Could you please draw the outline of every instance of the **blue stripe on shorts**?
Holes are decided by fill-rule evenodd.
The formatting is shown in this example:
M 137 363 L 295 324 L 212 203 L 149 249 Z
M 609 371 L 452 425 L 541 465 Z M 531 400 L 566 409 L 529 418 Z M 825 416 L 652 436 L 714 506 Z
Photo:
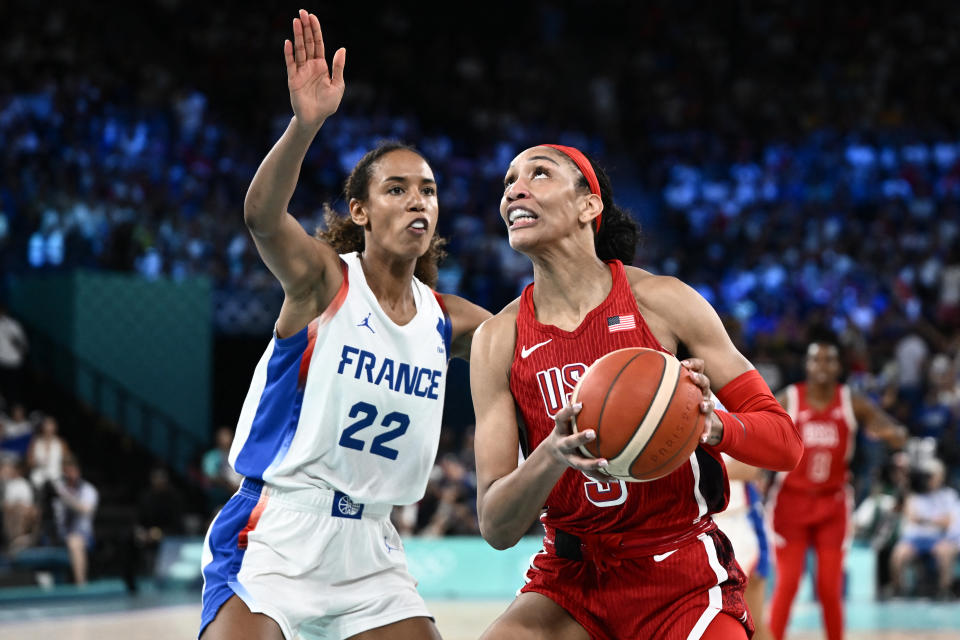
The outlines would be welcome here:
M 238 547 L 238 538 L 241 531 L 247 526 L 252 513 L 259 501 L 262 490 L 262 483 L 245 479 L 240 491 L 230 498 L 214 521 L 208 534 L 207 544 L 213 557 L 212 561 L 202 569 L 204 580 L 201 621 L 198 637 L 215 618 L 220 608 L 235 592 L 229 583 L 234 582 L 242 564 L 245 548 Z
M 769 542 L 764 523 L 764 512 L 762 498 L 756 487 L 751 482 L 745 483 L 749 505 L 748 517 L 756 534 L 758 546 L 758 558 L 754 573 L 764 578 L 769 578 L 771 573 L 770 550 Z

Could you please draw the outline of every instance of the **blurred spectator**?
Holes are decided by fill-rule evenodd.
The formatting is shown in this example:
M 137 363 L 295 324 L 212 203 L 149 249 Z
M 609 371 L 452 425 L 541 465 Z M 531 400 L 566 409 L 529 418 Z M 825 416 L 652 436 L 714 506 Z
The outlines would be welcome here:
M 53 508 L 53 500 L 55 496 L 54 486 L 62 477 L 65 460 L 71 455 L 68 445 L 58 434 L 58 422 L 53 416 L 47 415 L 41 418 L 39 427 L 30 442 L 27 452 L 27 474 L 34 487 L 40 513 L 40 536 L 44 538 L 53 537 L 56 525 Z
M 35 488 L 41 490 L 46 483 L 58 481 L 62 475 L 64 461 L 71 455 L 67 443 L 58 435 L 58 424 L 55 417 L 47 415 L 42 418 L 38 433 L 34 435 L 28 449 L 27 456 L 30 478 Z
M 856 509 L 853 515 L 853 523 L 856 537 L 868 543 L 876 553 L 876 589 L 881 598 L 889 597 L 893 591 L 890 575 L 890 557 L 900 534 L 901 521 L 904 503 L 910 488 L 910 461 L 907 452 L 894 452 L 882 469 L 880 481 L 872 483 L 871 492 Z
M 23 477 L 20 466 L 20 461 L 10 457 L 3 457 L 0 461 L 0 488 L 2 488 L 3 531 L 7 551 L 12 555 L 34 543 L 38 523 L 38 510 L 35 502 L 33 489 L 28 481 Z
M 226 502 L 239 488 L 242 478 L 231 466 L 228 458 L 233 438 L 233 431 L 226 427 L 219 427 L 215 435 L 215 447 L 204 454 L 201 464 L 206 487 L 207 498 L 209 507 L 213 512 Z
M 924 378 L 929 350 L 928 346 L 922 337 L 915 332 L 906 334 L 897 344 L 895 354 L 897 364 L 899 393 L 899 400 L 906 405 L 906 410 L 912 414 L 916 411 L 922 399 Z M 914 430 L 914 435 L 920 435 Z
M 423 535 L 436 537 L 446 535 L 475 535 L 480 532 L 475 511 L 476 497 L 476 479 L 455 453 L 447 453 L 442 456 L 438 465 L 441 471 L 441 478 L 436 496 L 437 502 L 430 520 L 420 532 Z
M 0 301 L 0 395 L 4 396 L 9 402 L 22 402 L 22 390 L 23 366 L 28 347 L 26 335 L 20 323 L 12 317 L 8 315 L 6 307 Z
M 940 323 L 955 330 L 960 328 L 960 246 L 955 242 L 945 266 L 940 275 L 940 286 L 937 313 L 937 318 Z
M 184 534 L 184 503 L 181 495 L 171 484 L 167 471 L 159 466 L 150 473 L 150 485 L 141 494 L 138 500 L 137 516 L 128 545 L 129 556 L 125 559 L 124 576 L 129 592 L 137 592 L 136 576 L 145 570 L 150 571 L 155 562 L 157 550 L 166 537 Z
M 63 462 L 62 480 L 53 481 L 55 494 L 53 505 L 55 520 L 60 538 L 68 548 L 75 584 L 86 585 L 88 574 L 88 551 L 92 548 L 94 540 L 93 522 L 99 498 L 98 491 L 88 482 L 82 478 L 79 464 L 75 458 L 66 457 Z
M 953 418 L 960 418 L 960 380 L 955 366 L 950 357 L 944 353 L 938 353 L 931 361 L 928 374 L 928 381 L 930 392 L 935 402 L 946 407 Z
M 19 458 L 25 458 L 33 433 L 32 423 L 27 419 L 25 406 L 20 403 L 14 403 L 8 416 L 0 416 L 0 450 L 11 453 Z
M 957 419 L 956 407 L 955 384 L 952 374 L 952 367 L 948 357 L 943 354 L 937 354 L 930 362 L 926 387 L 926 391 L 921 401 L 916 408 L 911 422 L 914 426 L 913 432 L 916 436 L 940 439 L 942 435 L 949 427 L 951 422 Z
M 955 568 L 954 563 L 957 553 L 957 534 L 960 530 L 960 508 L 957 491 L 944 485 L 945 469 L 939 459 L 931 458 L 925 462 L 914 480 L 915 485 L 906 498 L 900 538 L 893 550 L 891 557 L 891 577 L 897 594 L 907 595 L 906 569 L 917 557 L 932 556 L 936 566 L 937 597 L 943 599 L 953 598 L 952 587 Z
M 955 489 L 960 490 L 960 419 L 955 419 L 941 435 L 937 443 L 936 450 L 938 455 L 943 461 L 947 469 L 947 483 Z

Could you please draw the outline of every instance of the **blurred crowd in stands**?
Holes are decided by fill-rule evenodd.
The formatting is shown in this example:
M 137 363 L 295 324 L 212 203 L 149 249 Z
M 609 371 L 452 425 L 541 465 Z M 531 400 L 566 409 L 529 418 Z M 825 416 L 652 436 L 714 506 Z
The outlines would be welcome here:
M 344 105 L 325 125 L 308 155 L 291 210 L 309 230 L 319 225 L 325 201 L 342 210 L 341 181 L 360 156 L 384 137 L 411 141 L 427 155 L 438 178 L 441 209 L 440 232 L 451 240 L 437 289 L 460 294 L 495 311 L 515 297 L 532 276 L 529 260 L 510 249 L 497 210 L 504 170 L 517 151 L 544 140 L 578 145 L 609 167 L 620 199 L 647 231 L 636 265 L 689 282 L 717 308 L 738 346 L 758 367 L 773 390 L 801 378 L 808 327 L 826 324 L 841 336 L 847 380 L 911 429 L 911 446 L 891 458 L 875 443 L 861 442 L 855 465 L 860 534 L 884 554 L 882 582 L 896 590 L 912 550 L 930 552 L 944 567 L 960 542 L 960 160 L 957 12 L 884 3 L 879 6 L 793 5 L 773 9 L 680 2 L 610 3 L 600 12 L 584 1 L 561 6 L 543 0 L 516 8 L 510 20 L 530 32 L 521 40 L 493 14 L 477 16 L 469 34 L 452 29 L 448 7 L 417 21 L 396 8 L 318 7 L 330 51 L 344 43 L 349 47 Z M 0 113 L 0 271 L 7 275 L 86 267 L 139 273 L 145 278 L 206 276 L 214 283 L 217 331 L 269 335 L 283 293 L 259 260 L 242 222 L 242 198 L 259 161 L 289 119 L 280 52 L 290 16 L 241 4 L 220 15 L 179 0 L 163 0 L 140 6 L 138 41 L 120 43 L 97 35 L 123 29 L 132 10 L 24 9 L 0 26 Z M 54 421 L 13 402 L 5 407 L 3 447 L 16 453 L 3 467 L 5 495 L 18 499 L 4 530 L 8 553 L 40 535 L 46 488 L 65 472 L 28 454 Z M 400 531 L 419 535 L 477 534 L 472 439 L 470 430 L 446 436 L 424 501 L 394 513 Z M 212 512 L 238 482 L 225 461 L 232 430 L 221 428 L 193 474 Z M 938 514 L 914 523 L 903 508 L 933 493 L 940 497 L 921 508 Z M 0 368 L 9 366 L 0 343 Z M 182 45 L 165 44 L 172 32 Z

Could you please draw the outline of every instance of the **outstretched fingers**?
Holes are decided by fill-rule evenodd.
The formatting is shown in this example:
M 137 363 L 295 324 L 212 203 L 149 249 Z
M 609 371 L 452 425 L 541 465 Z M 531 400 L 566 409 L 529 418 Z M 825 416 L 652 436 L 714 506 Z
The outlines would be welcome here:
M 304 41 L 305 59 L 309 60 L 316 57 L 315 50 L 315 40 L 311 17 L 306 10 L 301 9 L 299 12 L 299 18 L 302 26 Z
M 293 21 L 294 43 L 294 54 L 295 62 L 298 67 L 304 63 L 306 59 L 306 54 L 304 41 L 303 26 L 300 18 L 295 18 Z
M 284 55 L 288 78 L 288 79 L 294 75 L 296 71 L 296 64 L 294 56 L 294 48 L 293 43 L 289 40 L 284 40 Z
M 322 34 L 319 22 L 317 16 L 314 14 L 309 14 L 309 22 L 310 30 L 312 34 L 312 38 L 315 44 L 315 57 L 325 60 L 325 52 Z
M 332 81 L 335 85 L 342 86 L 344 85 L 344 80 L 343 75 L 345 63 L 345 58 L 346 52 L 345 48 L 340 48 L 335 52 L 332 63 Z

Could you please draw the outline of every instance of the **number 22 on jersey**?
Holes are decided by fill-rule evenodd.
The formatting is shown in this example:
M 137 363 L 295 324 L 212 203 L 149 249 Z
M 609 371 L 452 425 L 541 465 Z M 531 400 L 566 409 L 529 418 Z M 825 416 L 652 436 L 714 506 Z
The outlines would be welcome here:
M 340 437 L 338 445 L 359 451 L 364 451 L 368 440 L 357 437 L 360 432 L 373 425 L 379 414 L 377 408 L 371 404 L 363 401 L 353 404 L 348 413 L 348 417 L 356 420 L 345 428 Z M 376 455 L 392 460 L 396 460 L 399 452 L 395 449 L 385 444 L 402 436 L 409 429 L 410 420 L 408 415 L 397 411 L 393 411 L 385 415 L 380 422 L 380 426 L 386 428 L 390 427 L 394 428 L 371 439 L 369 453 Z

